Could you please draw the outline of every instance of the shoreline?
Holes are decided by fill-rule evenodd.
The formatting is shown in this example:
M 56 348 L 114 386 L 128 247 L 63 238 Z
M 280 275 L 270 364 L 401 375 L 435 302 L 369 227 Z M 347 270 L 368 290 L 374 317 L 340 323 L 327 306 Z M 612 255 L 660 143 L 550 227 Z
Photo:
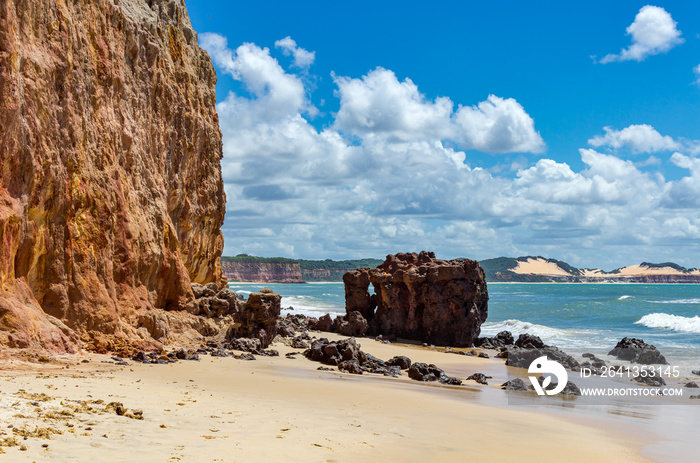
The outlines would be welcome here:
M 461 455 L 494 455 L 494 447 L 499 449 L 498 458 L 541 462 L 541 447 L 546 440 L 549 452 L 565 452 L 576 461 L 604 460 L 633 461 L 653 461 L 644 457 L 644 445 L 659 444 L 661 437 L 637 418 L 594 411 L 583 416 L 564 406 L 539 408 L 508 405 L 505 392 L 497 388 L 509 375 L 503 361 L 449 354 L 421 346 L 402 344 L 383 344 L 368 338 L 357 338 L 364 351 L 385 359 L 404 354 L 414 361 L 434 363 L 451 375 L 462 378 L 479 371 L 494 377 L 486 387 L 467 380 L 463 386 L 447 386 L 410 380 L 405 373 L 398 378 L 315 370 L 320 364 L 299 356 L 289 360 L 284 354 L 297 350 L 280 343 L 270 346 L 280 351 L 280 357 L 259 357 L 254 361 L 202 356 L 199 362 L 184 361 L 166 365 L 145 365 L 128 361 L 129 366 L 112 365 L 110 357 L 91 354 L 62 356 L 45 365 L 4 358 L 0 363 L 0 399 L 9 397 L 20 388 L 31 394 L 44 393 L 62 400 L 98 400 L 123 402 L 125 407 L 143 410 L 143 421 L 107 413 L 81 417 L 77 414 L 70 429 L 65 421 L 55 420 L 54 428 L 77 430 L 53 436 L 51 440 L 28 438 L 26 452 L 14 447 L 0 447 L 18 458 L 70 460 L 71 454 L 119 461 L 125 445 L 135 450 L 128 459 L 138 461 L 198 461 L 260 461 L 272 458 L 288 460 L 290 455 L 299 456 L 298 461 L 320 460 L 355 461 L 358 455 L 394 461 L 452 461 Z M 11 417 L 13 408 L 0 410 L 17 427 L 23 419 Z M 36 417 L 25 420 L 28 426 L 47 427 L 46 423 Z M 310 332 L 313 336 L 339 339 L 343 337 L 329 333 Z M 11 401 L 1 400 L 5 409 Z

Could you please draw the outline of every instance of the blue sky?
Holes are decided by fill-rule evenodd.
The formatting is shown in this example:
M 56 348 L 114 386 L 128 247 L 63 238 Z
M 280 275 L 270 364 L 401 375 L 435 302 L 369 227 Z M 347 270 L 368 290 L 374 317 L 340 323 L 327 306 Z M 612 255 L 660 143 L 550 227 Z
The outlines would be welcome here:
M 236 2 L 187 0 L 187 7 L 201 45 L 211 54 L 218 75 L 217 98 L 224 143 L 223 173 L 228 195 L 224 253 L 309 258 L 383 257 L 387 253 L 428 249 L 445 258 L 537 254 L 563 259 L 575 265 L 611 268 L 647 260 L 670 260 L 700 268 L 700 74 L 700 6 L 692 2 L 498 2 L 289 2 Z

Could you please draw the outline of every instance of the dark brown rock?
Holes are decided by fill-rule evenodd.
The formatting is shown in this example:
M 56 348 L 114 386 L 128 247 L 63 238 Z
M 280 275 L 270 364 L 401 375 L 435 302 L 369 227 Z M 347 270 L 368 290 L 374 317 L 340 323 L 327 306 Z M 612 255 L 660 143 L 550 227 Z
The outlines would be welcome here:
M 427 364 L 419 362 L 414 362 L 408 370 L 408 374 L 409 378 L 420 381 L 437 381 L 440 377 L 444 375 L 444 371 L 433 364 Z
M 264 288 L 259 292 L 251 293 L 245 304 L 235 318 L 234 321 L 227 334 L 227 339 L 230 340 L 241 337 L 256 338 L 260 340 L 263 349 L 271 343 L 277 332 L 277 320 L 280 314 L 281 307 L 280 306 L 281 296 L 268 288 Z
M 626 360 L 634 363 L 647 364 L 669 364 L 664 357 L 655 346 L 646 343 L 640 339 L 624 337 L 608 354 L 616 357 L 622 360 Z
M 490 378 L 485 375 L 486 374 L 480 373 L 475 373 L 473 374 L 466 379 L 468 380 L 472 380 L 478 383 L 483 385 L 487 385 L 487 378 Z
M 404 356 L 396 356 L 386 362 L 387 365 L 392 366 L 397 366 L 402 370 L 409 369 L 411 365 L 411 361 L 408 357 Z
M 372 320 L 376 306 L 376 297 L 370 294 L 369 289 L 370 279 L 369 272 L 365 271 L 368 269 L 361 269 L 347 272 L 343 276 L 343 280 L 345 288 L 346 312 L 351 313 L 354 311 L 361 313 L 366 320 Z
M 347 336 L 364 336 L 368 329 L 368 323 L 358 310 L 348 313 L 340 322 L 336 330 L 340 334 Z
M 443 261 L 435 258 L 435 254 L 423 251 L 419 253 L 389 255 L 383 264 L 374 269 L 365 268 L 350 272 L 344 280 L 346 287 L 346 312 L 359 311 L 369 322 L 373 334 L 392 335 L 438 345 L 471 346 L 478 337 L 481 324 L 486 320 L 488 307 L 488 294 L 483 270 L 476 261 L 466 260 Z M 369 297 L 368 287 L 371 282 L 377 298 Z M 376 302 L 376 312 L 372 306 Z
M 320 331 L 331 332 L 332 330 L 333 320 L 329 314 L 325 314 L 316 321 L 313 317 L 309 322 L 309 329 Z

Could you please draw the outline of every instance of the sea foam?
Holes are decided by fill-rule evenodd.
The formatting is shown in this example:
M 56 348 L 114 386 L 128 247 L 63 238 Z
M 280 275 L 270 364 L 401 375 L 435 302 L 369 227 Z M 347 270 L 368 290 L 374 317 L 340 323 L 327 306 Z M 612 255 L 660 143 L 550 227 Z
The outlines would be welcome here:
M 664 313 L 652 313 L 644 316 L 635 323 L 652 328 L 657 328 L 677 331 L 679 332 L 700 333 L 700 316 L 686 317 Z

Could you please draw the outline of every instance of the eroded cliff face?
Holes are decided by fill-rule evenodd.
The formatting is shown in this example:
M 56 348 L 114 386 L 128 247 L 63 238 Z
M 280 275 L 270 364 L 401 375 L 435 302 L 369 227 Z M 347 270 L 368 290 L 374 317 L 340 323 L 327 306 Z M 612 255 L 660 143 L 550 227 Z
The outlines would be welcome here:
M 183 0 L 3 0 L 0 9 L 0 344 L 24 347 L 37 343 L 54 350 L 72 350 L 79 345 L 161 341 L 178 332 L 194 329 L 203 322 L 183 315 L 176 322 L 169 311 L 194 308 L 190 282 L 223 284 L 220 262 L 225 201 L 220 166 L 222 147 L 215 106 L 215 71 L 208 56 L 198 45 Z

